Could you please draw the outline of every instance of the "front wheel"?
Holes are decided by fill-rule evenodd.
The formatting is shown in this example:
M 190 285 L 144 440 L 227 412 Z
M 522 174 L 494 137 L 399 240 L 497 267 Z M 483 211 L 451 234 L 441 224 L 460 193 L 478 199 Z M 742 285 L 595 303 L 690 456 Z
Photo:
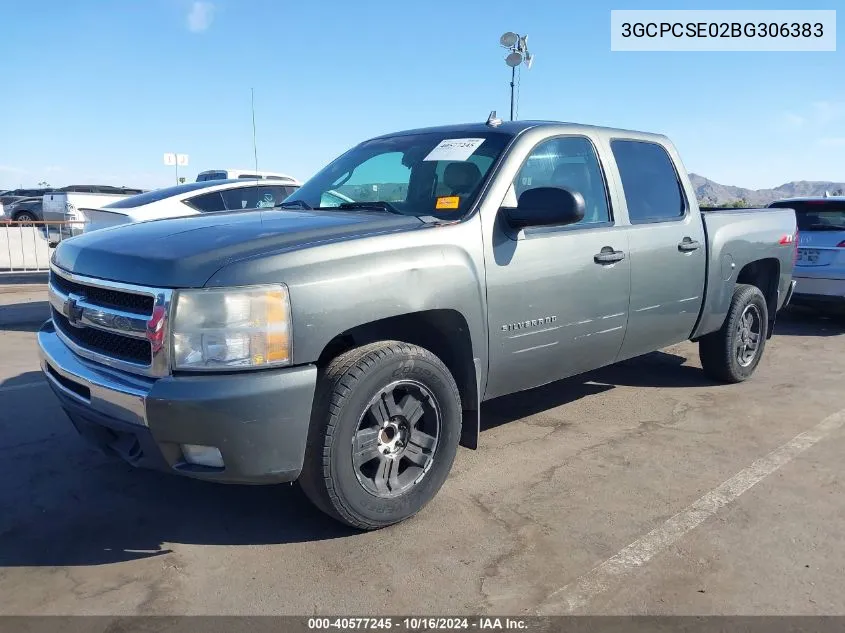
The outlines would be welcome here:
M 736 284 L 728 313 L 721 329 L 705 336 L 699 340 L 699 354 L 704 372 L 717 380 L 729 383 L 737 383 L 748 379 L 754 372 L 762 357 L 766 342 L 769 323 L 766 299 L 758 287 L 744 284 Z
M 438 492 L 451 469 L 457 449 L 461 425 L 461 401 L 454 378 L 439 358 L 424 348 L 396 341 L 382 341 L 349 351 L 332 360 L 319 379 L 300 485 L 311 501 L 327 514 L 344 523 L 362 529 L 377 529 L 406 519 L 420 511 Z

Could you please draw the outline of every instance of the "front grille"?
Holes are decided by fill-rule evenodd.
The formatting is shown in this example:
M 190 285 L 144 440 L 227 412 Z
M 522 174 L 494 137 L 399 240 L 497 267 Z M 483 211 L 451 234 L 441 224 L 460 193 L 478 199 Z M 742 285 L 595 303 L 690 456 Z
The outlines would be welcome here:
M 168 323 L 172 290 L 107 281 L 64 272 L 51 266 L 48 291 L 52 317 L 56 330 L 75 353 L 92 361 L 103 363 L 113 368 L 149 377 L 162 377 L 170 374 L 169 346 L 170 340 Z
M 54 324 L 60 329 L 62 333 L 79 346 L 104 355 L 128 362 L 149 365 L 152 361 L 152 353 L 149 341 L 120 335 L 89 327 L 79 328 L 72 326 L 64 315 L 52 308 L 52 316 Z
M 154 302 L 154 297 L 93 286 L 83 285 L 60 276 L 50 271 L 50 283 L 66 294 L 71 293 L 82 295 L 92 302 L 102 306 L 120 309 L 139 314 L 149 315 L 153 312 Z

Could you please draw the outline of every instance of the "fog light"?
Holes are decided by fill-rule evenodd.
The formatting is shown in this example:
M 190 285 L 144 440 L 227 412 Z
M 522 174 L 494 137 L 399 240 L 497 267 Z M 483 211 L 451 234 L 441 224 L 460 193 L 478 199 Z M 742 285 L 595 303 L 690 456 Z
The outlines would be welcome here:
M 198 445 L 182 444 L 181 448 L 185 461 L 191 464 L 220 468 L 224 467 L 224 462 L 220 451 L 215 447 Z

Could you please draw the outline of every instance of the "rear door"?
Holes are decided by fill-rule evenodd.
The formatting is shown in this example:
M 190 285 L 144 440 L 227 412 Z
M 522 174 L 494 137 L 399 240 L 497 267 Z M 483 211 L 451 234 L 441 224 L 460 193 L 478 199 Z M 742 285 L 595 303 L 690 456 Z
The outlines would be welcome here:
M 703 299 L 706 271 L 706 249 L 704 227 L 699 214 L 694 212 L 685 195 L 674 162 L 664 146 L 648 140 L 613 139 L 610 144 L 617 165 L 631 225 L 629 240 L 631 268 L 631 299 L 627 330 L 619 359 L 635 357 L 687 339 L 692 333 Z

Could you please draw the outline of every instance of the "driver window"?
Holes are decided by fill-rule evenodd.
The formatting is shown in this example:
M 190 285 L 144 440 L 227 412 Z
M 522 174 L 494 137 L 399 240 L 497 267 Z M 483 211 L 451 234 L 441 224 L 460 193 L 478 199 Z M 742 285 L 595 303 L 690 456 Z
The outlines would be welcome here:
M 333 196 L 338 200 L 328 199 L 325 205 L 321 202 L 321 206 L 338 206 L 345 198 L 358 202 L 370 202 L 374 201 L 399 202 L 406 201 L 411 170 L 402 163 L 403 156 L 402 152 L 389 152 L 374 156 L 357 166 L 351 174 L 347 174 L 337 180 L 332 190 L 341 196 Z
M 601 223 L 606 223 L 611 221 L 607 199 L 605 183 L 594 148 L 589 140 L 583 137 L 563 137 L 544 141 L 533 150 L 520 170 L 514 182 L 517 199 L 524 191 L 539 187 L 562 187 L 582 194 L 585 201 L 585 217 L 578 225 Z

